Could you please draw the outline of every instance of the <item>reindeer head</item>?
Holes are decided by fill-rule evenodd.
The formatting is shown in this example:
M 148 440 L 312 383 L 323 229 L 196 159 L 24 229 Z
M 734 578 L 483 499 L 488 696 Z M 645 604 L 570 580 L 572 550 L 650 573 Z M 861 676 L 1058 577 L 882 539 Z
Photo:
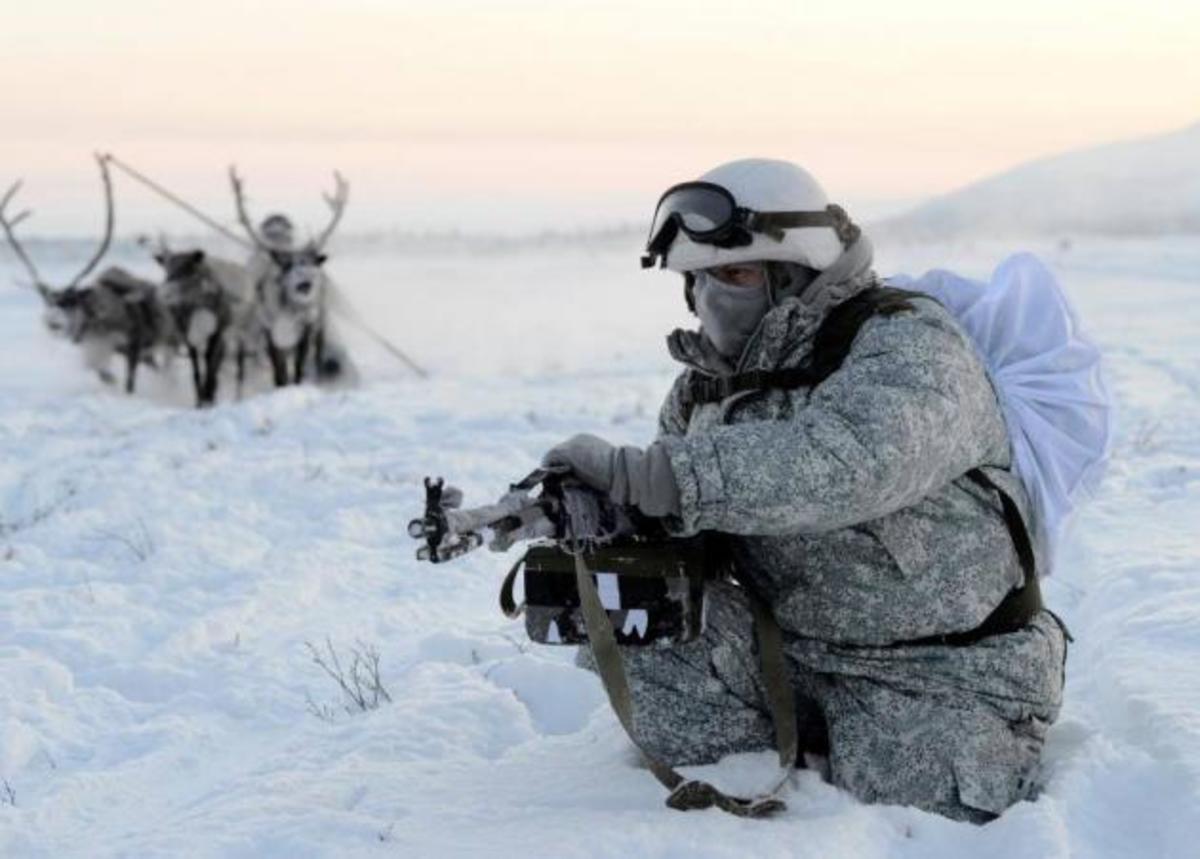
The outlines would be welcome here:
M 223 288 L 206 263 L 206 253 L 202 250 L 172 252 L 165 247 L 154 254 L 154 258 L 164 270 L 164 281 L 161 288 L 163 302 L 177 318 L 189 315 L 201 307 L 213 308 L 219 303 Z
M 105 197 L 106 215 L 104 235 L 97 250 L 82 269 L 65 287 L 57 288 L 43 279 L 17 238 L 15 232 L 16 227 L 33 213 L 28 209 L 10 217 L 6 210 L 23 184 L 20 180 L 14 183 L 0 200 L 0 226 L 15 254 L 29 275 L 31 284 L 40 294 L 45 304 L 44 323 L 53 334 L 78 340 L 95 314 L 92 299 L 93 290 L 88 286 L 80 286 L 81 282 L 92 272 L 107 252 L 112 238 L 115 218 L 111 177 L 106 157 L 97 153 L 96 158 L 101 173 Z
M 165 247 L 154 254 L 154 259 L 164 269 L 165 283 L 193 289 L 201 289 L 205 287 L 206 271 L 204 264 L 206 257 L 204 250 L 196 250 L 181 252 L 173 252 Z
M 272 251 L 271 256 L 276 268 L 274 282 L 279 291 L 281 305 L 299 308 L 317 307 L 321 304 L 327 276 L 322 268 L 328 257 L 315 247 L 310 245 L 296 251 Z
M 76 341 L 80 339 L 94 314 L 91 302 L 92 289 L 88 287 L 68 287 L 60 289 L 47 288 L 40 289 L 45 305 L 42 318 L 45 325 L 52 334 Z

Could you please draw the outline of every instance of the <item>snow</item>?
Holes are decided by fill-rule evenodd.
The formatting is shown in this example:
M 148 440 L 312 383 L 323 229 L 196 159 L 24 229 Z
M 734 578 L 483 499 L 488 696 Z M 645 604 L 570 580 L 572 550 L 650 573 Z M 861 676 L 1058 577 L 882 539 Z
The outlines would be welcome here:
M 929 239 L 968 236 L 1073 236 L 1080 233 L 1151 236 L 1174 232 L 1200 233 L 1200 123 L 1170 133 L 1067 152 L 1023 164 L 928 202 L 878 225 L 881 234 Z
M 168 381 L 147 374 L 144 390 L 130 399 L 87 377 L 74 350 L 41 331 L 35 295 L 0 285 L 0 329 L 6 344 L 0 394 L 0 856 L 207 856 L 822 857 L 1193 856 L 1200 819 L 1200 347 L 1200 247 L 1185 238 L 1034 246 L 1063 282 L 1104 353 L 1122 412 L 1112 468 L 1095 501 L 1080 514 L 1045 591 L 1074 633 L 1064 711 L 1046 746 L 1046 790 L 985 828 L 958 824 L 911 809 L 865 806 L 804 770 L 792 777 L 784 817 L 746 822 L 716 811 L 681 814 L 663 808 L 663 790 L 637 762 L 594 678 L 572 666 L 570 649 L 535 646 L 495 606 L 499 581 L 513 558 L 478 552 L 443 567 L 417 564 L 404 526 L 421 508 L 423 475 L 444 475 L 463 488 L 469 503 L 489 501 L 567 434 L 590 430 L 620 442 L 645 443 L 672 373 L 661 335 L 686 318 L 675 277 L 637 270 L 635 237 L 618 234 L 585 240 L 515 243 L 483 253 L 380 247 L 334 259 L 334 272 L 365 316 L 431 368 L 431 381 L 414 380 L 372 343 L 354 341 L 368 383 L 355 391 L 282 390 L 196 413 Z M 1016 246 L 972 244 L 881 247 L 879 270 L 917 273 L 939 264 L 979 278 Z M 377 648 L 386 700 L 370 712 L 355 711 L 310 655 L 328 642 L 345 661 L 353 648 Z M 726 783 L 749 784 L 774 765 L 768 752 L 703 768 Z M 79 255 L 72 249 L 52 265 L 67 270 Z

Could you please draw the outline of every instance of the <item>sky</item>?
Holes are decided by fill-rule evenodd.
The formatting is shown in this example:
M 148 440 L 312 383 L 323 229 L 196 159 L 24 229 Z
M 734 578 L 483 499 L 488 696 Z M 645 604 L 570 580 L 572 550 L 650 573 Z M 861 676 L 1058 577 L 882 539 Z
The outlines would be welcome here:
M 945 192 L 1031 158 L 1081 146 L 1175 130 L 1200 120 L 1200 3 L 1020 0 L 984 4 L 936 0 L 828 2 L 789 0 L 625 2 L 621 0 L 425 0 L 213 0 L 192 4 L 154 0 L 4 0 L 0 56 L 0 182 L 25 177 L 22 201 L 38 210 L 28 232 L 85 234 L 96 227 L 101 208 L 92 150 L 112 151 L 223 219 L 233 221 L 225 169 L 235 161 L 245 175 L 254 213 L 284 208 L 316 230 L 324 219 L 320 196 L 337 166 L 353 183 L 346 230 L 562 229 L 646 221 L 660 190 L 730 158 L 761 155 L 791 159 L 813 171 L 833 197 L 871 215 Z M 121 231 L 185 228 L 189 222 L 141 189 L 122 181 L 118 205 Z

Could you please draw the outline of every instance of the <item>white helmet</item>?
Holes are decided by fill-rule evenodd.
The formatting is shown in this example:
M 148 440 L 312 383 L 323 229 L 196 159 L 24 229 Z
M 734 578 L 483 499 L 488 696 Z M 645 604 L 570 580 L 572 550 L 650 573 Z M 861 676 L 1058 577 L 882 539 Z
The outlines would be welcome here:
M 821 271 L 830 266 L 862 234 L 839 206 L 829 204 L 827 195 L 807 171 L 788 161 L 755 158 L 728 162 L 704 174 L 699 180 L 672 187 L 660 198 L 642 266 L 650 267 L 658 260 L 664 267 L 680 272 L 742 262 L 773 260 L 794 262 Z

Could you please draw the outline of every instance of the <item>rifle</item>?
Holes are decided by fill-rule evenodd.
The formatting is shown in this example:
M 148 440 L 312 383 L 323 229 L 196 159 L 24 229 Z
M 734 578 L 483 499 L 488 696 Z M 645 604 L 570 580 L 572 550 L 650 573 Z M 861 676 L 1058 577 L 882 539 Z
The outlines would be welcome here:
M 484 545 L 484 531 L 493 531 L 492 548 L 507 549 L 519 540 L 547 538 L 527 550 L 510 569 L 501 587 L 500 606 L 510 619 L 524 614 L 526 631 L 532 641 L 544 644 L 583 644 L 590 649 L 611 706 L 655 777 L 670 791 L 667 806 L 680 810 L 715 807 L 745 818 L 767 816 L 786 808 L 778 795 L 796 758 L 797 740 L 794 711 L 778 626 L 761 601 L 752 597 L 760 653 L 777 728 L 782 775 L 777 786 L 766 794 L 750 797 L 730 796 L 704 782 L 689 779 L 639 746 L 633 731 L 633 702 L 618 645 L 684 644 L 702 633 L 705 582 L 728 575 L 721 551 L 705 535 L 686 539 L 668 538 L 662 525 L 616 505 L 559 469 L 538 469 L 516 484 L 495 504 L 462 511 L 463 493 L 440 478 L 425 478 L 426 503 L 424 515 L 409 522 L 408 535 L 425 542 L 417 551 L 417 559 L 442 564 Z M 512 592 L 523 567 L 525 599 L 518 605 Z M 540 485 L 542 493 L 535 497 L 529 493 Z
M 563 468 L 539 468 L 509 487 L 509 491 L 495 504 L 462 510 L 463 494 L 458 488 L 446 485 L 443 478 L 425 478 L 425 515 L 408 522 L 408 533 L 412 538 L 426 541 L 415 553 L 418 560 L 441 563 L 460 557 L 482 546 L 485 542 L 484 531 L 493 532 L 492 546 L 501 551 L 520 540 L 541 538 L 564 539 L 568 528 L 563 499 Z M 529 494 L 539 486 L 543 489 L 538 497 Z

